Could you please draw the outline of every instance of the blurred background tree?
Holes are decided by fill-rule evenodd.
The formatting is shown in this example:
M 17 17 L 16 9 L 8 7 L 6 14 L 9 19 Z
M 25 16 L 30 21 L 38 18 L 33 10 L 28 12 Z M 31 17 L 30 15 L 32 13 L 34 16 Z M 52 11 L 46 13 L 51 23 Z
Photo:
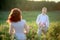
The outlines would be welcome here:
M 40 11 L 43 6 L 44 8 L 44 6 L 48 8 L 49 12 L 50 11 L 54 10 L 52 11 L 56 10 L 60 10 L 60 2 L 57 3 L 53 1 L 49 2 L 49 0 L 36 1 L 32 1 L 22 0 L 1 0 L 0 3 L 0 10 L 9 10 L 15 7 L 17 7 L 21 9 L 21 10 L 28 11 L 33 11 L 31 10 L 35 11 L 33 10 L 38 11 Z

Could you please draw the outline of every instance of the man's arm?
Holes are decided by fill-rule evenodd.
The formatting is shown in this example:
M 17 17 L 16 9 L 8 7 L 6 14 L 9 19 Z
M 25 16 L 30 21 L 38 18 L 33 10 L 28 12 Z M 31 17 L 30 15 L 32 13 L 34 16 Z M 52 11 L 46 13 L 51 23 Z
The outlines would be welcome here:
M 38 15 L 36 21 L 37 25 L 39 25 L 40 15 Z
M 49 17 L 47 16 L 46 26 L 49 27 Z

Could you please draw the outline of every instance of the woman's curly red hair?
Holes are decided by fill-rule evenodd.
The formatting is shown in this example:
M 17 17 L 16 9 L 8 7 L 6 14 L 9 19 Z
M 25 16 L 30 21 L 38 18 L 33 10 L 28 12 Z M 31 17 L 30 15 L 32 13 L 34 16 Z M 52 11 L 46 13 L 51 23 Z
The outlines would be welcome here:
M 22 17 L 21 13 L 22 15 L 22 13 L 20 9 L 16 8 L 12 9 L 9 15 L 7 22 L 16 22 L 21 21 Z

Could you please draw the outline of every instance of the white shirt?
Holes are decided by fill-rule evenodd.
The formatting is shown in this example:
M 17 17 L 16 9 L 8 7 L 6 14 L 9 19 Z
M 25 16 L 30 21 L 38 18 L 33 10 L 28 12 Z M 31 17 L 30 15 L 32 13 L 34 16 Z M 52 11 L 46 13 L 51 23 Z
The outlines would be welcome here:
M 26 22 L 25 20 L 22 20 L 18 22 L 12 22 L 10 26 L 14 28 L 16 37 L 19 39 L 26 39 L 26 37 L 24 33 L 24 27 L 26 26 L 24 26 Z
M 38 26 L 39 24 L 40 23 L 45 23 L 48 28 L 49 24 L 49 17 L 45 14 L 39 14 L 37 17 L 36 22 Z

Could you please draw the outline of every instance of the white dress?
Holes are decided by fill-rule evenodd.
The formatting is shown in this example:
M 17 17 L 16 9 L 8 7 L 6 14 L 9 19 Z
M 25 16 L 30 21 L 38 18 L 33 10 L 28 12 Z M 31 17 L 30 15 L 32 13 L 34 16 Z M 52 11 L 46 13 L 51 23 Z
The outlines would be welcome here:
M 15 31 L 15 33 L 17 40 L 26 40 L 26 35 L 24 33 L 24 26 L 26 22 L 25 20 L 22 20 L 18 22 L 12 22 L 11 24 L 13 27 Z

